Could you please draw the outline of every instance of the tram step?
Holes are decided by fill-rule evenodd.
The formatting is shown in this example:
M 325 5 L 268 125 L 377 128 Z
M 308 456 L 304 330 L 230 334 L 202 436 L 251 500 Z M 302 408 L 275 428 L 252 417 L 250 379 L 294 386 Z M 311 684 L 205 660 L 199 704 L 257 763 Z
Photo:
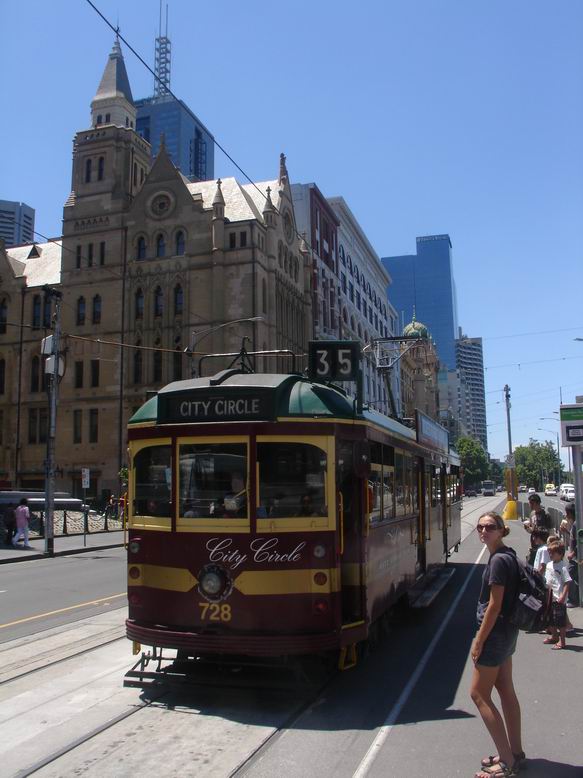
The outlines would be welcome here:
M 425 608 L 430 606 L 449 581 L 455 572 L 455 568 L 450 567 L 440 569 L 427 578 L 423 580 L 422 584 L 415 587 L 409 592 L 409 601 L 412 608 Z

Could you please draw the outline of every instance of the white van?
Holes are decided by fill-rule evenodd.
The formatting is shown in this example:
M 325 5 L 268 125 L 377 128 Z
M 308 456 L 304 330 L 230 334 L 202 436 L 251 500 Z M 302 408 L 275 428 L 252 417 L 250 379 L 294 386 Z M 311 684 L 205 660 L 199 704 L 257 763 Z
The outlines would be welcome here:
M 562 483 L 560 486 L 559 491 L 559 495 L 558 495 L 561 500 L 567 500 L 567 490 L 574 490 L 574 485 L 569 483 Z

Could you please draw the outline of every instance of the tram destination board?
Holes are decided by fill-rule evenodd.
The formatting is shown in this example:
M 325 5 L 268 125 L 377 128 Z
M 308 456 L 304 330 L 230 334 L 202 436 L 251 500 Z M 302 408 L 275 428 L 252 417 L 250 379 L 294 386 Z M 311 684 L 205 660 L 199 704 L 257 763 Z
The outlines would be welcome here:
M 329 381 L 353 381 L 357 380 L 360 363 L 360 343 L 356 341 L 310 341 L 309 346 L 309 375 L 312 380 Z
M 271 420 L 275 418 L 275 398 L 272 390 L 253 389 L 245 390 L 238 388 L 233 391 L 226 390 L 219 393 L 216 389 L 208 392 L 195 391 L 191 393 L 183 392 L 158 396 L 158 423 L 199 423 L 225 421 L 240 421 Z

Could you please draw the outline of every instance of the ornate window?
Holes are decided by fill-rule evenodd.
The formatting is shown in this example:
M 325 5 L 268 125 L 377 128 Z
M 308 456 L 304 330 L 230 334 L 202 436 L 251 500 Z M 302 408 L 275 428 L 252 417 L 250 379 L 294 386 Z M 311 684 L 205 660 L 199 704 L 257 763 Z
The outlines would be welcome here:
M 146 242 L 144 237 L 140 236 L 137 242 L 136 259 L 141 260 L 146 257 Z
M 185 239 L 183 230 L 176 233 L 176 237 L 175 244 L 176 242 L 175 251 L 176 256 L 183 256 L 185 252 Z
M 91 158 L 87 158 L 85 162 L 85 183 L 90 183 L 91 181 L 92 169 L 92 162 Z
M 183 314 L 183 291 L 181 285 L 177 284 L 174 289 L 174 315 L 179 316 Z
M 95 295 L 93 299 L 92 318 L 92 324 L 101 324 L 102 301 L 100 295 Z
M 159 285 L 154 292 L 154 317 L 161 317 L 163 313 L 163 294 L 162 290 Z
M 99 181 L 103 180 L 104 176 L 104 163 L 105 161 L 103 156 L 98 157 L 98 173 L 97 177 L 98 181 Z
M 38 295 L 34 295 L 32 303 L 32 328 L 40 328 L 41 324 L 41 296 L 37 294 Z
M 165 240 L 164 235 L 161 233 L 157 235 L 156 242 L 156 257 L 164 257 L 166 249 L 165 246 Z
M 143 319 L 144 313 L 144 295 L 142 290 L 138 289 L 135 294 L 135 319 Z
M 85 325 L 86 310 L 86 306 L 85 299 L 82 295 L 82 297 L 78 298 L 77 305 L 77 316 L 76 321 L 77 325 Z

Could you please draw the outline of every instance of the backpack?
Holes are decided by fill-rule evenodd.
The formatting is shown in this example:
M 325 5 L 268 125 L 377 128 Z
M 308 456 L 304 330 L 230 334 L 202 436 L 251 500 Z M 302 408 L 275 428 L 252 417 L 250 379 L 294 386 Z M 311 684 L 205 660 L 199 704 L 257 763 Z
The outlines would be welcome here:
M 548 600 L 548 592 L 546 582 L 542 575 L 531 566 L 515 557 L 519 572 L 517 597 L 508 618 L 509 622 L 524 631 L 537 631 L 543 627 L 547 610 Z

